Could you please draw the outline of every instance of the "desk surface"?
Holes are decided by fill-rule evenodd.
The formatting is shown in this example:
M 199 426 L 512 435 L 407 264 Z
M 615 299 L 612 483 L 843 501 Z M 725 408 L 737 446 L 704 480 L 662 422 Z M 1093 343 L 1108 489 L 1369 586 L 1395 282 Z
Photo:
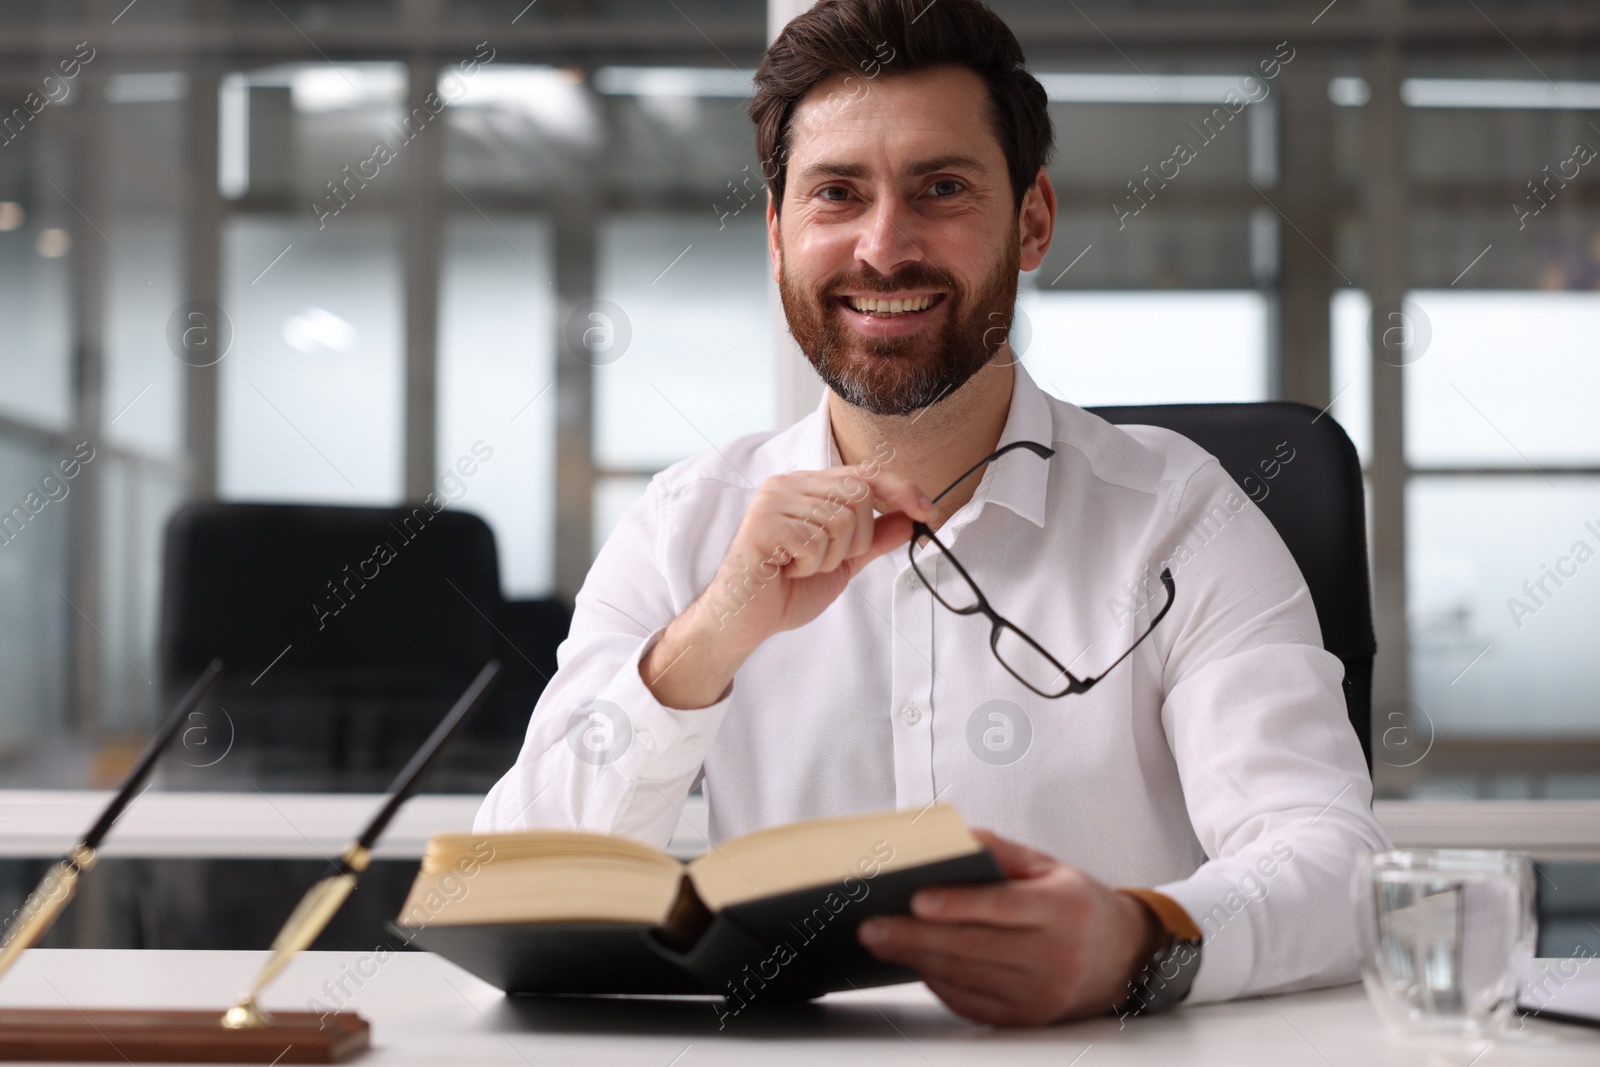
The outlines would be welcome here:
M 342 980 L 351 1006 L 373 1025 L 374 1050 L 360 1064 L 613 1065 L 632 1067 L 702 1067 L 714 1064 L 871 1064 L 939 1067 L 994 1062 L 1092 1067 L 1120 1064 L 1180 1063 L 1202 1067 L 1271 1064 L 1275 1067 L 1416 1067 L 1595 1064 L 1600 1046 L 1600 1031 L 1531 1019 L 1486 1050 L 1484 1042 L 1413 1041 L 1392 1037 L 1381 1028 L 1359 985 L 1189 1008 L 1142 1020 L 1101 1019 L 1039 1030 L 1005 1031 L 971 1024 L 945 1010 L 921 984 L 835 995 L 811 1005 L 761 1008 L 754 1003 L 720 1030 L 711 1000 L 511 999 L 436 957 L 418 953 L 395 954 L 382 961 L 367 953 L 307 953 L 294 963 L 266 998 L 268 1008 L 303 1009 L 312 996 L 328 1003 Z M 101 1007 L 224 1007 L 265 957 L 263 953 L 88 950 L 34 950 L 0 984 L 0 1006 Z
M 140 797 L 117 823 L 101 851 L 102 857 L 323 858 L 340 853 L 383 803 L 382 796 L 361 794 L 161 792 L 153 789 Z M 58 790 L 0 790 L 0 857 L 56 857 L 66 852 L 104 808 L 112 793 Z M 427 794 L 413 797 L 400 811 L 374 852 L 379 859 L 419 859 L 433 833 L 469 830 L 483 797 Z M 703 797 L 691 797 L 673 839 L 675 852 L 688 858 L 706 850 L 706 809 Z M 1590 821 L 1600 826 L 1600 803 Z
M 127 811 L 101 850 L 105 857 L 190 857 L 315 858 L 337 854 L 382 803 L 381 796 L 353 794 L 161 792 L 152 789 Z M 1538 860 L 1600 860 L 1600 801 L 1461 801 L 1378 801 L 1373 808 L 1397 847 L 1515 848 Z M 111 793 L 58 790 L 0 790 L 0 857 L 57 857 L 69 849 L 103 808 Z M 378 858 L 419 858 L 431 834 L 469 829 L 482 797 L 426 794 L 411 799 L 379 842 Z M 706 850 L 707 809 L 703 796 L 691 796 L 686 800 L 670 851 L 685 858 Z

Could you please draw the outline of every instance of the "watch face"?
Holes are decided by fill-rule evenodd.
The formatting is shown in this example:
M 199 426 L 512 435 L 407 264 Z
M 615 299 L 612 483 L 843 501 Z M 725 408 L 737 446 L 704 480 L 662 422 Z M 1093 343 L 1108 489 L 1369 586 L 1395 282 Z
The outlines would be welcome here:
M 1201 942 L 1174 939 L 1159 949 L 1133 983 L 1134 989 L 1125 1014 L 1145 1014 L 1166 1010 L 1187 996 L 1200 962 Z
M 1167 947 L 1157 954 L 1156 971 L 1158 977 L 1167 981 L 1175 980 L 1182 971 L 1192 969 L 1191 964 L 1198 962 L 1199 952 L 1198 944 L 1174 940 Z

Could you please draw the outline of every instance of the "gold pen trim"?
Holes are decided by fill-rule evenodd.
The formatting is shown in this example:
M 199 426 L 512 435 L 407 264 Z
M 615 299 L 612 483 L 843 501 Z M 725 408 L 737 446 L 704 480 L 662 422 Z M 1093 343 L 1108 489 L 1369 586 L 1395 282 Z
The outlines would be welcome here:
M 273 941 L 271 956 L 248 991 L 222 1016 L 222 1026 L 231 1029 L 259 1028 L 270 1024 L 271 1016 L 259 1007 L 257 1000 L 294 957 L 309 947 L 338 911 L 355 887 L 358 875 L 371 864 L 370 850 L 354 842 L 341 856 L 343 872 L 321 879 L 306 892 Z
M 4 942 L 0 944 L 0 976 L 4 975 L 20 955 L 41 940 L 74 896 L 79 876 L 93 867 L 97 858 L 95 852 L 80 842 L 71 851 L 69 855 L 52 866 L 26 900 Z

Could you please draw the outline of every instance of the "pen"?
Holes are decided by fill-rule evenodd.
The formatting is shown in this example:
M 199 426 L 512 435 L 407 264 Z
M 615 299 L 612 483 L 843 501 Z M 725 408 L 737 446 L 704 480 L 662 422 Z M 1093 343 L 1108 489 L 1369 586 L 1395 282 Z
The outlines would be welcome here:
M 159 758 L 190 714 L 201 701 L 223 671 L 222 662 L 214 658 L 169 716 L 124 780 L 119 790 L 81 841 L 50 869 L 24 904 L 10 933 L 0 945 L 0 977 L 19 956 L 42 938 L 73 897 L 80 874 L 89 870 L 96 861 L 98 847 L 116 821 L 138 796 Z
M 270 1024 L 270 1016 L 258 1007 L 257 998 L 295 956 L 313 943 L 355 887 L 359 875 L 368 867 L 375 843 L 447 741 L 486 695 L 501 670 L 498 660 L 489 661 L 391 784 L 386 802 L 355 841 L 351 843 L 333 864 L 335 872 L 316 883 L 307 891 L 272 942 L 272 954 L 251 987 L 222 1018 L 222 1026 L 231 1029 L 259 1028 Z

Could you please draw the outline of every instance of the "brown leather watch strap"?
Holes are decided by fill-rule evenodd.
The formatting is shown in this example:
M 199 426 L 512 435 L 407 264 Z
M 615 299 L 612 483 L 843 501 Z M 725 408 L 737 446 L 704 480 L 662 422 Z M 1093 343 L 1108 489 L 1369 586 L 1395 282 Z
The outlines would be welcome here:
M 1135 888 L 1120 888 L 1116 891 L 1132 897 L 1146 906 L 1157 918 L 1165 930 L 1177 940 L 1191 943 L 1203 940 L 1203 934 L 1182 905 L 1166 895 L 1153 889 Z
M 1164 941 L 1128 982 L 1130 997 L 1116 1011 L 1120 1016 L 1143 1015 L 1167 1010 L 1187 998 L 1199 968 L 1203 944 L 1203 934 L 1184 908 L 1172 898 L 1152 889 L 1122 888 L 1117 891 L 1140 902 L 1148 913 L 1155 917 L 1165 936 Z

